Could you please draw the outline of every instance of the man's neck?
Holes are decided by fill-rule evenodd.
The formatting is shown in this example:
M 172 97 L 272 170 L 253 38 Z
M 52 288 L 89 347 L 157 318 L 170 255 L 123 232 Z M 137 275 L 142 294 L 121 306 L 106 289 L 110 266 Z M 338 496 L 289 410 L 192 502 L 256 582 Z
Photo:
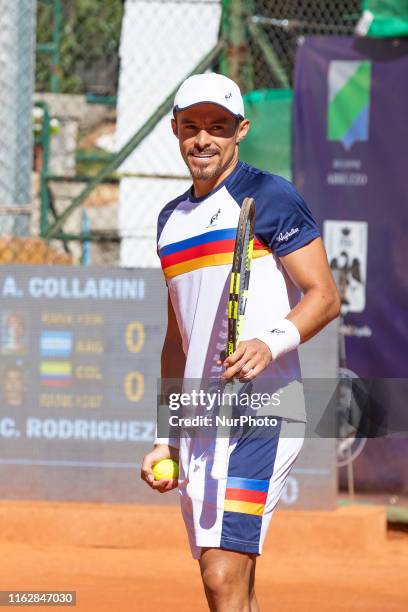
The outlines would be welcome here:
M 194 194 L 196 198 L 200 198 L 205 196 L 213 190 L 225 180 L 235 169 L 239 160 L 236 158 L 220 175 L 212 179 L 202 180 L 197 179 L 193 179 L 193 184 Z

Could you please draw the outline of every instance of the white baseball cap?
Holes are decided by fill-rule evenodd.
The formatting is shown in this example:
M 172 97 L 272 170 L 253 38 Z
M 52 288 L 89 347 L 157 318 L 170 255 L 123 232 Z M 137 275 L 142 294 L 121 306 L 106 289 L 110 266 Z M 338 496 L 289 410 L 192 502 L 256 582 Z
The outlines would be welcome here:
M 173 113 L 201 103 L 211 103 L 219 105 L 238 117 L 244 118 L 245 114 L 242 96 L 239 87 L 234 81 L 223 75 L 212 73 L 192 75 L 184 81 L 177 92 L 174 100 Z

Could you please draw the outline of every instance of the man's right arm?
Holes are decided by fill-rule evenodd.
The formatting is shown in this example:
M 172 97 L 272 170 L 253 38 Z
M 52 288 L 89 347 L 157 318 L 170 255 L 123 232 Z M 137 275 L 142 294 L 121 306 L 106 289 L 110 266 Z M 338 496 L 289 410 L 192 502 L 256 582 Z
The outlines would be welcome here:
M 168 321 L 166 334 L 161 355 L 161 391 L 160 389 L 161 402 L 165 403 L 167 394 L 167 387 L 171 379 L 172 391 L 181 392 L 182 381 L 184 374 L 186 359 L 182 346 L 182 340 L 173 306 L 168 295 Z M 154 464 L 163 459 L 170 458 L 178 463 L 178 446 L 176 440 L 169 440 L 165 438 L 156 438 L 153 450 L 144 457 L 141 473 L 141 478 L 147 482 L 151 487 L 161 492 L 169 491 L 177 485 L 177 479 L 154 481 L 152 469 Z
M 178 324 L 173 306 L 169 296 L 168 297 L 168 319 L 167 330 L 161 355 L 161 377 L 163 382 L 161 392 L 165 395 L 165 381 L 170 379 L 180 381 L 180 391 L 184 374 L 186 359 L 182 346 L 182 340 Z

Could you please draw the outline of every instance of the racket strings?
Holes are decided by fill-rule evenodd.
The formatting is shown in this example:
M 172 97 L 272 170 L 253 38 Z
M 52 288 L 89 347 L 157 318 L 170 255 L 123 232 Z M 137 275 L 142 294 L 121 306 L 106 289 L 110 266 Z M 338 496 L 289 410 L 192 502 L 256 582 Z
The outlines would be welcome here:
M 251 223 L 251 219 L 248 214 L 246 221 L 244 238 L 242 248 L 242 254 L 239 278 L 240 283 L 238 296 L 237 313 L 236 338 L 236 344 L 238 343 L 240 334 L 242 329 L 248 294 L 251 263 L 253 252 L 253 245 L 254 241 L 253 230 L 253 224 Z
M 253 253 L 255 208 L 254 201 L 248 198 L 245 199 L 242 207 L 237 231 L 230 284 L 230 293 L 228 307 L 228 330 L 227 355 L 231 355 L 235 351 L 239 338 L 245 312 L 249 283 L 251 262 Z

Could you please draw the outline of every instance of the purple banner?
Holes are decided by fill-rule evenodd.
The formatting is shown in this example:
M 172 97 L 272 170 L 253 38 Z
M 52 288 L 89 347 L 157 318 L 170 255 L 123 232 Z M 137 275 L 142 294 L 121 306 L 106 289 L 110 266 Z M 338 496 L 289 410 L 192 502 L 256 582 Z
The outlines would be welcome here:
M 408 120 L 408 39 L 372 40 L 343 37 L 309 37 L 298 48 L 295 78 L 293 137 L 293 178 L 321 225 L 330 264 L 338 283 L 342 299 L 342 321 L 343 341 L 340 345 L 340 365 L 348 374 L 380 379 L 408 378 Z M 408 438 L 395 440 L 383 439 L 369 440 L 355 461 L 356 482 L 360 489 L 408 490 Z M 407 393 L 402 397 L 393 395 L 390 381 L 377 380 L 378 393 L 384 398 L 386 410 L 406 410 Z

